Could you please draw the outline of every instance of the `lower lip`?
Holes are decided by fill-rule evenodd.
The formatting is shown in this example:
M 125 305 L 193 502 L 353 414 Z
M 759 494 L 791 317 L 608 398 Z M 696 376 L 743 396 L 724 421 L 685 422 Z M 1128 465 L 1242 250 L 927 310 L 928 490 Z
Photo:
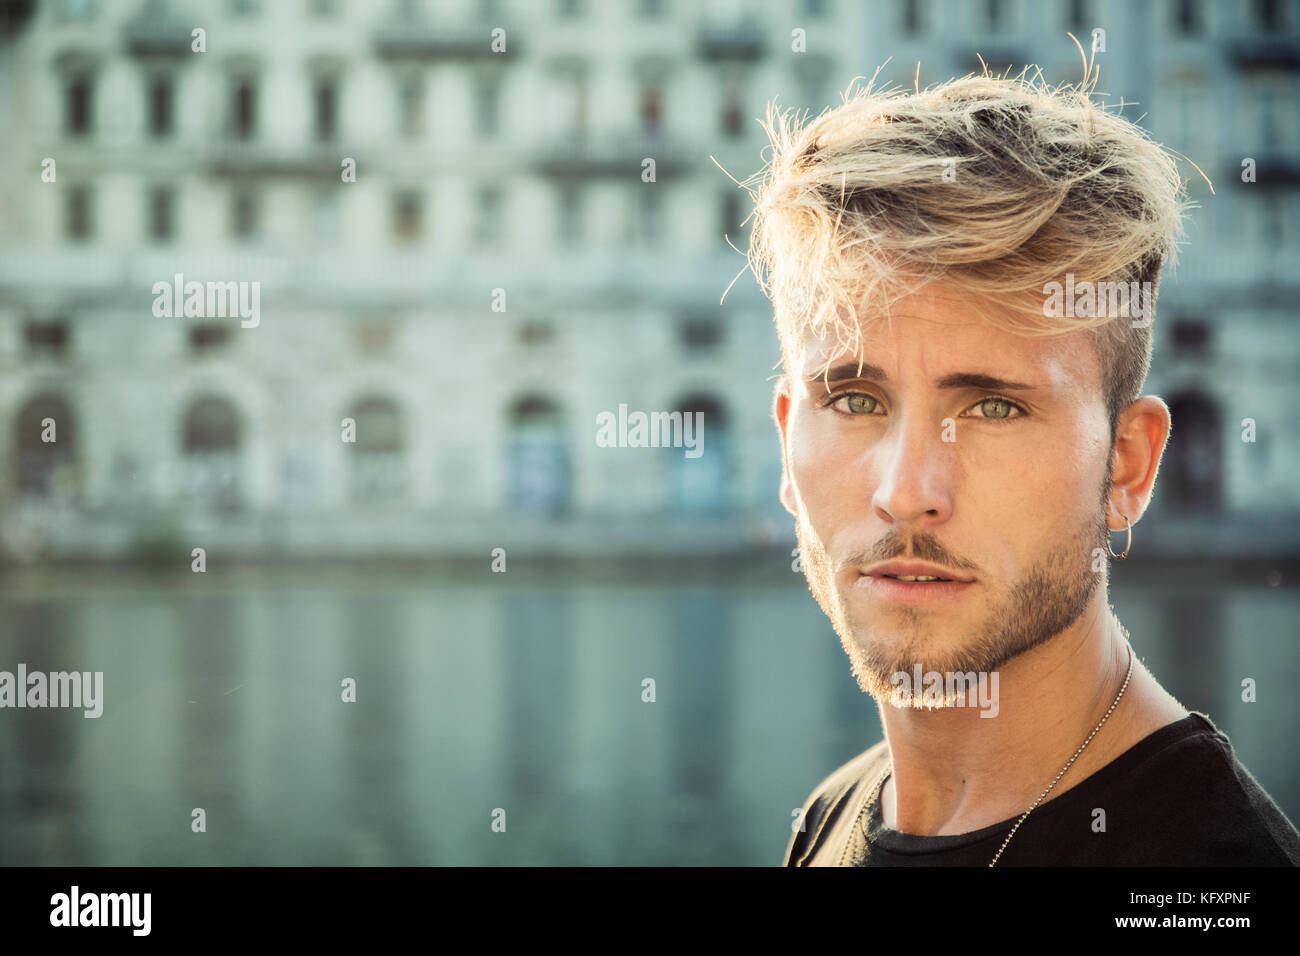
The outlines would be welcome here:
M 865 589 L 870 594 L 892 602 L 911 605 L 932 605 L 953 599 L 965 593 L 975 583 L 954 581 L 938 582 L 908 582 L 881 576 L 860 575 L 856 582 L 856 587 Z

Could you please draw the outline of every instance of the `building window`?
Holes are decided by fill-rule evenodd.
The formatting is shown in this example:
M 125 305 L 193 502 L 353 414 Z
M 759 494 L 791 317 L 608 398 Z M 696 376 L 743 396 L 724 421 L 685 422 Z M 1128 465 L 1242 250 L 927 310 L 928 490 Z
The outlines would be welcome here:
M 233 405 L 225 399 L 206 395 L 195 400 L 187 410 L 182 423 L 183 492 L 192 502 L 219 511 L 230 511 L 238 508 L 240 497 L 241 443 L 241 426 Z
M 1254 0 L 1253 8 L 1256 23 L 1261 31 L 1273 31 L 1287 28 L 1287 19 L 1285 6 L 1282 0 Z
M 667 0 L 640 0 L 639 7 L 639 12 L 641 17 L 649 19 L 655 19 L 663 17 L 666 11 Z
M 398 85 L 399 130 L 403 138 L 414 139 L 421 137 L 424 133 L 425 89 L 423 76 L 413 74 L 399 78 Z
M 720 345 L 722 338 L 722 324 L 718 319 L 694 317 L 683 320 L 679 328 L 681 341 L 686 350 L 693 352 L 709 351 L 716 348 Z
M 164 242 L 174 238 L 174 191 L 169 187 L 155 187 L 149 190 L 148 203 L 148 233 L 150 240 Z
M 643 88 L 641 95 L 641 107 L 640 111 L 643 131 L 647 134 L 653 135 L 661 132 L 663 111 L 662 98 L 659 88 L 653 84 Z
M 1067 26 L 1076 32 L 1086 29 L 1091 18 L 1087 0 L 1068 0 L 1066 11 Z
M 70 186 L 66 191 L 65 228 L 65 237 L 71 240 L 86 240 L 92 236 L 94 229 L 92 206 L 92 194 L 88 186 Z
M 718 515 L 726 512 L 731 505 L 728 490 L 731 486 L 730 461 L 732 453 L 728 419 L 720 401 L 712 395 L 698 394 L 684 397 L 674 404 L 674 409 L 681 414 L 683 446 L 689 439 L 701 452 L 696 458 L 687 458 L 682 447 L 668 447 L 666 457 L 670 470 L 670 499 L 673 512 L 680 515 Z
M 558 12 L 560 17 L 566 19 L 576 18 L 583 14 L 584 3 L 583 0 L 558 0 Z
M 494 187 L 483 187 L 478 194 L 478 207 L 476 221 L 476 241 L 481 245 L 493 245 L 501 240 L 501 214 L 502 200 L 500 188 Z
M 900 29 L 903 34 L 913 36 L 920 34 L 924 27 L 921 6 L 921 0 L 902 0 L 900 18 Z
M 247 188 L 236 188 L 232 200 L 231 233 L 237 239 L 250 239 L 256 235 L 258 227 L 257 205 L 255 196 L 252 190 Z
M 239 139 L 248 139 L 254 137 L 256 130 L 256 83 L 251 77 L 240 77 L 234 80 L 231 92 L 229 128 L 233 137 Z
M 410 241 L 418 238 L 422 231 L 422 214 L 420 194 L 414 190 L 403 190 L 396 193 L 393 199 L 392 214 L 392 231 L 395 238 L 405 241 Z
M 1179 33 L 1185 35 L 1191 35 L 1200 34 L 1202 27 L 1202 12 L 1200 0 L 1176 0 L 1174 10 L 1175 29 Z
M 190 353 L 197 356 L 206 356 L 220 351 L 229 345 L 231 341 L 231 328 L 229 324 L 213 322 L 197 323 L 189 328 L 188 343 Z
M 738 137 L 743 133 L 744 113 L 740 93 L 734 85 L 729 85 L 724 95 L 725 100 L 722 118 L 722 132 L 729 137 Z
M 1168 471 L 1163 496 L 1171 511 L 1217 510 L 1222 506 L 1223 470 L 1221 415 L 1213 398 L 1198 392 L 1174 395 L 1169 403 L 1172 422 L 1172 430 L 1164 470 Z
M 518 514 L 540 516 L 557 516 L 566 512 L 570 504 L 571 469 L 569 445 L 565 416 L 557 404 L 543 396 L 530 396 L 517 400 L 510 412 L 508 456 L 509 490 L 511 508 Z
M 357 347 L 363 352 L 370 354 L 383 354 L 391 352 L 393 346 L 395 329 L 392 321 L 381 319 L 372 319 L 358 322 L 354 331 Z
M 477 79 L 475 87 L 475 112 L 477 133 L 481 137 L 490 137 L 498 135 L 500 127 L 500 81 L 494 77 L 482 76 Z
M 173 130 L 173 82 L 171 77 L 163 75 L 156 75 L 149 78 L 147 91 L 148 107 L 148 132 L 152 138 L 164 138 L 170 136 Z
M 75 497 L 80 489 L 77 456 L 77 427 L 67 402 L 54 395 L 41 395 L 31 399 L 20 408 L 15 419 L 13 459 L 18 494 L 25 497 L 48 498 L 67 500 Z
M 576 246 L 582 241 L 584 216 L 584 195 L 580 187 L 573 185 L 564 185 L 558 191 L 558 221 L 559 237 L 562 244 L 568 247 Z
M 516 332 L 518 343 L 527 348 L 534 348 L 551 343 L 554 339 L 554 326 L 549 322 L 541 320 L 531 320 L 521 323 L 517 328 Z
M 309 11 L 312 16 L 317 17 L 332 17 L 339 13 L 340 5 L 340 0 L 309 0 Z
M 229 8 L 232 16 L 239 17 L 249 17 L 257 15 L 260 11 L 260 0 L 229 0 Z
M 1178 320 L 1173 323 L 1170 334 L 1171 344 L 1174 354 L 1179 357 L 1204 359 L 1210 355 L 1210 328 L 1205 322 L 1190 320 Z
M 586 72 L 580 64 L 570 61 L 557 68 L 549 91 L 550 97 L 551 125 L 557 138 L 582 140 L 586 133 L 588 97 Z
M 373 502 L 400 497 L 406 488 L 404 424 L 397 403 L 385 398 L 369 397 L 357 403 L 350 416 L 355 423 L 355 441 L 350 444 L 350 490 L 354 500 Z
M 69 337 L 69 331 L 67 323 L 61 320 L 42 322 L 28 322 L 24 329 L 24 337 L 27 352 L 34 357 L 57 358 L 63 357 L 67 353 Z
M 74 137 L 86 136 L 92 131 L 93 119 L 93 80 L 89 73 L 78 72 L 70 75 L 65 79 L 64 96 L 64 108 L 65 131 L 67 135 Z
M 314 124 L 314 134 L 317 142 L 332 142 L 336 136 L 337 116 L 338 82 L 336 77 L 319 77 L 315 80 L 313 92 Z

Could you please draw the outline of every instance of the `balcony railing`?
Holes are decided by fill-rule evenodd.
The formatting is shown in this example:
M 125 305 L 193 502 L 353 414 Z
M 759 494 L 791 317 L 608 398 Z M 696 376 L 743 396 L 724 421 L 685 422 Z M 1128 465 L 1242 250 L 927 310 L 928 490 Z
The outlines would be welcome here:
M 375 51 L 380 57 L 422 59 L 471 59 L 516 56 L 520 51 L 518 45 L 521 32 L 509 30 L 505 23 L 492 21 L 449 23 L 434 23 L 421 19 L 392 19 L 378 26 L 374 33 Z M 500 52 L 493 51 L 493 32 L 498 26 L 507 30 L 505 51 Z
M 150 4 L 136 16 L 127 21 L 123 28 L 123 38 L 126 49 L 134 55 L 186 56 L 191 52 L 192 38 L 192 26 L 176 18 L 168 8 Z
M 270 143 L 257 139 L 239 139 L 232 137 L 211 141 L 199 154 L 199 163 L 213 174 L 237 176 L 263 174 L 298 176 L 318 176 L 337 180 L 341 175 L 343 158 L 359 156 L 356 144 L 311 141 L 303 143 Z
M 663 133 L 643 130 L 600 131 L 572 130 L 551 134 L 534 151 L 536 166 L 543 174 L 560 178 L 602 176 L 619 177 L 640 175 L 644 159 L 648 157 L 655 160 L 656 177 L 683 172 L 694 164 L 698 156 L 679 141 Z
M 1280 35 L 1248 35 L 1231 38 L 1225 46 L 1232 62 L 1242 69 L 1256 70 L 1279 69 L 1295 71 L 1300 68 L 1300 45 L 1294 36 Z
M 762 27 L 756 22 L 741 21 L 732 23 L 702 23 L 697 30 L 697 52 L 703 58 L 709 60 L 727 60 L 750 61 L 761 59 L 766 53 L 766 38 Z
M 1261 187 L 1280 187 L 1289 188 L 1300 184 L 1300 148 L 1267 147 L 1253 151 L 1251 155 L 1256 160 L 1255 181 Z M 1226 163 L 1224 169 L 1224 178 L 1229 182 L 1239 179 L 1242 173 L 1241 161 L 1234 158 Z

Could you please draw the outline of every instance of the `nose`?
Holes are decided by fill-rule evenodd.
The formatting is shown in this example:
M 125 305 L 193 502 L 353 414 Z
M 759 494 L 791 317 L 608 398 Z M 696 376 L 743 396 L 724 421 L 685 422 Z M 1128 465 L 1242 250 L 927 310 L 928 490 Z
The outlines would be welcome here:
M 952 472 L 955 465 L 954 442 L 943 442 L 944 426 L 926 414 L 924 409 L 916 408 L 896 415 L 884 437 L 867 452 L 870 459 L 869 472 L 878 480 L 871 503 L 878 516 L 892 524 L 918 523 L 925 525 L 942 523 L 950 517 L 953 509 Z

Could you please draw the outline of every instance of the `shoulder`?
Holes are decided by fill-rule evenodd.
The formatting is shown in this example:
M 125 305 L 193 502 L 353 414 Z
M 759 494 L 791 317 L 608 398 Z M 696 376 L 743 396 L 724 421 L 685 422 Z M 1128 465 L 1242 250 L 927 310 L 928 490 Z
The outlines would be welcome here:
M 830 834 L 847 814 L 855 813 L 862 798 L 864 789 L 870 787 L 884 768 L 888 758 L 887 742 L 883 740 L 843 764 L 819 783 L 802 803 L 803 815 L 800 828 L 794 832 L 788 844 L 783 866 L 808 866 L 825 847 Z
M 1159 827 L 1186 858 L 1174 865 L 1300 865 L 1300 833 L 1235 754 L 1228 737 L 1203 714 L 1194 712 L 1186 719 L 1191 731 L 1172 739 L 1151 756 L 1145 769 L 1159 777 L 1159 786 L 1150 795 L 1160 794 L 1164 799 L 1149 802 L 1149 812 L 1160 815 Z

